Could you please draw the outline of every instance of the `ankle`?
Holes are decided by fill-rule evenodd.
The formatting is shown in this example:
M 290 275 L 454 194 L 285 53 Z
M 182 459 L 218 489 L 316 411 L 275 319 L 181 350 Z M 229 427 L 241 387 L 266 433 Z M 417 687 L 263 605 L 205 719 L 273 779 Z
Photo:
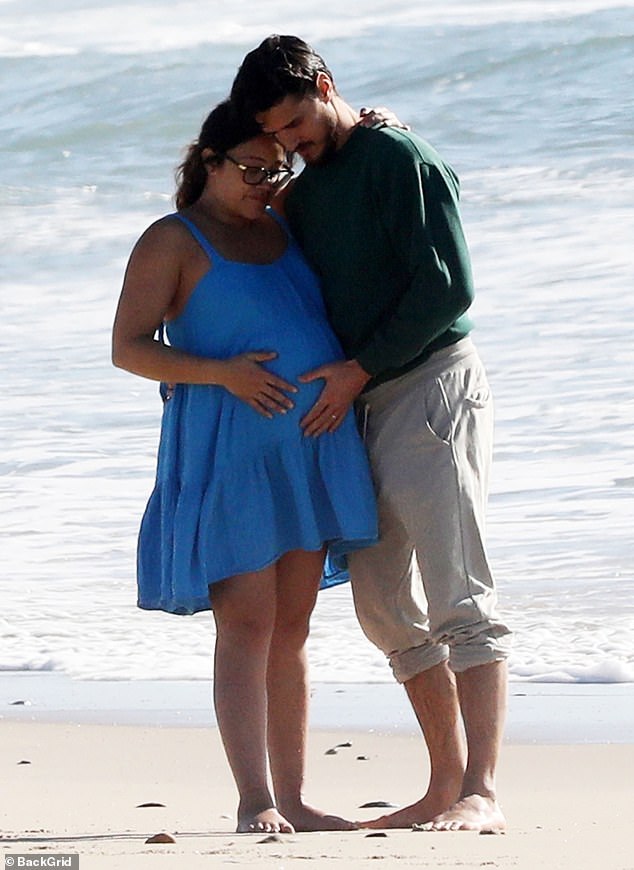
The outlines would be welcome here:
M 241 792 L 238 807 L 238 816 L 252 815 L 277 806 L 276 802 L 268 788 L 254 788 Z
M 288 812 L 301 809 L 306 805 L 302 794 L 293 793 L 288 795 L 280 794 L 277 798 L 277 805 L 281 812 Z
M 458 762 L 452 765 L 445 764 L 440 768 L 432 769 L 430 779 L 429 790 L 441 792 L 455 796 L 461 791 L 465 777 L 465 769 L 462 763 Z
M 473 779 L 465 776 L 461 790 L 460 799 L 476 795 L 495 803 L 497 799 L 496 794 L 495 782 L 491 781 L 479 779 Z

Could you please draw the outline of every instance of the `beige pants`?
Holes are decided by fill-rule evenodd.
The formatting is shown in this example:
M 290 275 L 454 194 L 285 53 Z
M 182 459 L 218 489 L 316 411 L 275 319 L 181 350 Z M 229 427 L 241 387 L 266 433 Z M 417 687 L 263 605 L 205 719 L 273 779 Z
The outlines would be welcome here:
M 454 672 L 508 657 L 510 631 L 496 616 L 496 595 L 484 545 L 485 514 L 492 443 L 493 405 L 486 374 L 469 337 L 435 353 L 425 364 L 397 379 L 384 383 L 360 397 L 359 407 L 378 498 L 380 543 L 348 556 L 356 610 L 361 625 L 368 638 L 387 655 L 397 680 L 401 683 L 448 658 Z

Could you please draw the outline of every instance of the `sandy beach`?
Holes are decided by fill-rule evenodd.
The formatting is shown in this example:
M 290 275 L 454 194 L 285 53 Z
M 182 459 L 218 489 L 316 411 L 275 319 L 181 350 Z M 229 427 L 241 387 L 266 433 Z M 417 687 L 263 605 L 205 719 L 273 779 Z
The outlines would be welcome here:
M 46 721 L 47 714 L 15 706 L 0 722 L 0 759 L 3 787 L 0 827 L 3 856 L 28 853 L 29 857 L 78 853 L 81 868 L 205 868 L 222 866 L 276 868 L 305 867 L 325 868 L 432 867 L 603 870 L 634 870 L 634 849 L 632 845 L 634 748 L 631 743 L 505 743 L 499 777 L 499 790 L 510 827 L 505 836 L 484 836 L 468 833 L 424 833 L 407 831 L 301 834 L 273 837 L 233 834 L 236 794 L 216 727 L 99 723 L 66 713 L 67 721 Z M 311 731 L 306 796 L 310 802 L 360 822 L 383 812 L 377 808 L 362 808 L 362 804 L 381 801 L 400 806 L 415 799 L 427 777 L 427 762 L 421 741 L 412 730 L 350 729 L 345 726 Z M 159 833 L 171 834 L 175 843 L 150 845 L 145 840 Z M 632 690 L 628 687 L 626 709 L 631 710 Z M 571 742 L 580 734 L 571 723 Z M 593 719 L 591 704 L 585 700 L 589 720 Z
M 476 870 L 634 870 L 634 366 L 632 268 L 634 181 L 632 58 L 634 3 L 597 0 L 502 2 L 359 2 L 202 4 L 167 0 L 103 3 L 98 0 L 0 0 L 0 126 L 5 157 L 0 164 L 3 329 L 0 374 L 6 395 L 0 422 L 0 712 L 0 870 L 17 856 L 77 855 L 80 870 L 212 870 L 217 867 L 274 870 Z M 210 682 L 214 633 L 211 613 L 184 618 L 138 610 L 134 577 L 139 522 L 153 486 L 162 406 L 156 385 L 112 366 L 110 332 L 127 259 L 141 231 L 173 208 L 174 170 L 212 105 L 224 98 L 245 54 L 270 32 L 297 33 L 323 51 L 343 97 L 356 107 L 386 105 L 442 154 L 459 177 L 462 216 L 474 269 L 473 334 L 494 391 L 496 428 L 486 537 L 505 619 L 514 631 L 508 718 L 497 786 L 509 827 L 505 836 L 402 831 L 301 834 L 272 838 L 235 834 L 236 793 L 213 717 Z M 429 767 L 415 719 L 383 656 L 358 626 L 349 583 L 319 594 L 308 645 L 313 687 L 306 800 L 361 822 L 383 811 L 365 803 L 405 804 L 421 797 Z M 158 833 L 170 834 L 174 843 L 146 843 Z

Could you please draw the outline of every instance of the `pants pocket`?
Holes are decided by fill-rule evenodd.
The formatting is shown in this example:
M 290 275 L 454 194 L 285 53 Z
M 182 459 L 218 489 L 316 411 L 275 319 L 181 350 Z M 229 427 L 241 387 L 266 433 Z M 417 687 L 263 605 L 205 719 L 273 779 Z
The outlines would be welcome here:
M 492 401 L 492 395 L 485 371 L 480 365 L 475 367 L 444 373 L 430 383 L 425 393 L 425 416 L 427 429 L 434 437 L 445 444 L 449 444 L 453 438 L 455 429 L 463 414 L 488 408 Z
M 451 441 L 453 424 L 451 409 L 445 387 L 440 379 L 435 379 L 429 386 L 425 393 L 425 420 L 427 430 L 437 439 L 447 444 Z
M 467 405 L 476 408 L 484 408 L 492 401 L 491 392 L 485 371 L 480 367 L 467 370 L 467 376 L 465 386 L 464 400 Z

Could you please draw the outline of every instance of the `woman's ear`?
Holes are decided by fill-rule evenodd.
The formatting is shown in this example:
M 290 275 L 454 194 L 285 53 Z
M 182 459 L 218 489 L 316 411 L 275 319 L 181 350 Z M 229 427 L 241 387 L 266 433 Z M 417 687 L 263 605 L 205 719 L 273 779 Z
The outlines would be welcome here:
M 209 168 L 212 169 L 218 165 L 221 160 L 220 156 L 210 148 L 203 148 L 201 152 L 201 158 L 204 165 Z

